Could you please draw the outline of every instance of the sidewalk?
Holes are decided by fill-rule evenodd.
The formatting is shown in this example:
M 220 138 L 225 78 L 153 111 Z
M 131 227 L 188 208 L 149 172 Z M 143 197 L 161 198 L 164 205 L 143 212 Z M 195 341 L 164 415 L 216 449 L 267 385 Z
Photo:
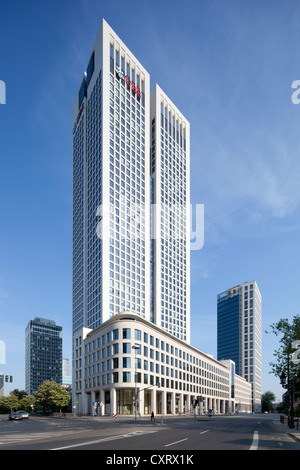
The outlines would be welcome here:
M 277 421 L 274 421 L 278 424 L 278 428 L 280 426 L 283 432 L 285 432 L 290 436 L 300 441 L 300 419 L 296 418 L 295 419 L 294 425 L 295 427 L 294 428 L 290 428 L 288 425 L 288 418 L 285 416 L 280 416 L 281 420 Z

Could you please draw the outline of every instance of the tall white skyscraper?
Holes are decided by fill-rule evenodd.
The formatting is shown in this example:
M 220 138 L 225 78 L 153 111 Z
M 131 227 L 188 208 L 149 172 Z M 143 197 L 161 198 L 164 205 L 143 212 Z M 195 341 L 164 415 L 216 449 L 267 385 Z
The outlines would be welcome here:
M 151 92 L 151 175 L 153 183 L 152 202 L 152 251 L 153 273 L 153 307 L 155 323 L 176 337 L 190 343 L 190 221 L 189 217 L 190 201 L 189 173 L 190 161 L 190 124 L 157 84 Z
M 108 25 L 103 20 L 87 68 L 74 104 L 73 115 L 74 168 L 73 248 L 73 327 L 75 332 L 79 327 L 95 328 L 116 314 L 127 311 L 133 312 L 150 321 L 150 227 L 149 128 L 150 83 L 148 73 Z
M 189 342 L 189 220 L 184 209 L 189 209 L 189 123 L 157 85 L 153 90 L 150 103 L 150 75 L 103 19 L 73 109 L 73 332 L 82 327 L 94 329 L 113 316 L 123 312 L 131 312 L 162 327 L 175 336 Z

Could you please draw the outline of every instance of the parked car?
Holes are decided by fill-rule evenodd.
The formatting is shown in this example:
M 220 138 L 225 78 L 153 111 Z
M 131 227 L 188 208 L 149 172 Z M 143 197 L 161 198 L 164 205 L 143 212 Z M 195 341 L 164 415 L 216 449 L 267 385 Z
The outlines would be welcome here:
M 20 414 L 17 412 L 11 412 L 9 415 L 8 419 L 11 420 L 21 420 L 23 419 L 21 414 Z
M 29 413 L 25 411 L 17 411 L 17 413 L 19 413 L 22 417 L 22 419 L 28 419 L 29 417 Z
M 213 413 L 212 409 L 209 409 L 207 414 L 208 416 L 212 416 L 213 414 Z

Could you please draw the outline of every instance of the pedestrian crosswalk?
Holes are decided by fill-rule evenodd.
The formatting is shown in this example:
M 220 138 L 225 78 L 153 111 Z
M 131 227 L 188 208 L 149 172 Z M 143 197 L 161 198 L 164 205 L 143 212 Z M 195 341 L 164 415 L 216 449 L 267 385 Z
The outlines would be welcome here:
M 76 434 L 76 431 L 72 430 L 49 432 L 24 433 L 18 432 L 15 434 L 10 433 L 8 434 L 4 433 L 0 433 L 0 448 L 5 445 L 9 445 L 18 444 L 24 442 L 24 443 L 37 440 L 44 439 L 48 439 L 72 435 Z M 77 431 L 78 433 L 82 431 Z
M 0 445 L 4 445 L 17 443 L 22 442 L 30 441 L 31 440 L 29 437 L 21 436 L 10 436 L 0 435 Z

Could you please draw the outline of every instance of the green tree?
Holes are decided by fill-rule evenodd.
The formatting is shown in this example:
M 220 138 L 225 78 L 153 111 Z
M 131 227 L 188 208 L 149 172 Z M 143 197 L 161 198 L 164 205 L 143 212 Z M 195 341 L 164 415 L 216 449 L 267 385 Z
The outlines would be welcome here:
M 9 396 L 6 396 L 0 397 L 0 409 L 1 413 L 8 413 L 12 410 L 18 410 L 19 408 L 19 400 L 16 395 L 13 394 L 13 392 L 10 392 Z
M 27 392 L 24 390 L 15 389 L 11 392 L 20 400 L 25 396 L 27 395 Z
M 276 363 L 271 361 L 270 365 L 272 369 L 271 371 L 275 376 L 280 377 L 281 373 L 284 371 L 287 376 L 293 381 L 299 372 L 299 364 L 294 364 L 292 360 L 293 354 L 295 350 L 292 345 L 295 340 L 300 340 L 300 315 L 295 315 L 290 323 L 288 319 L 282 319 L 271 325 L 271 331 L 277 336 L 281 336 L 280 341 L 280 346 L 278 350 L 275 350 L 274 355 L 277 359 Z
M 0 413 L 5 413 L 7 412 L 5 398 L 4 396 L 0 396 Z
M 20 409 L 30 412 L 33 408 L 34 407 L 36 402 L 36 398 L 32 395 L 26 395 L 21 398 L 20 401 Z
M 273 408 L 273 407 L 272 403 L 274 402 L 276 398 L 273 392 L 270 391 L 266 391 L 262 396 L 262 412 L 266 412 L 264 411 L 271 412 Z
M 44 381 L 39 387 L 36 396 L 37 404 L 41 406 L 43 410 L 49 410 L 53 411 L 58 408 L 61 411 L 62 408 L 68 405 L 70 397 L 67 391 L 60 385 L 53 381 Z

